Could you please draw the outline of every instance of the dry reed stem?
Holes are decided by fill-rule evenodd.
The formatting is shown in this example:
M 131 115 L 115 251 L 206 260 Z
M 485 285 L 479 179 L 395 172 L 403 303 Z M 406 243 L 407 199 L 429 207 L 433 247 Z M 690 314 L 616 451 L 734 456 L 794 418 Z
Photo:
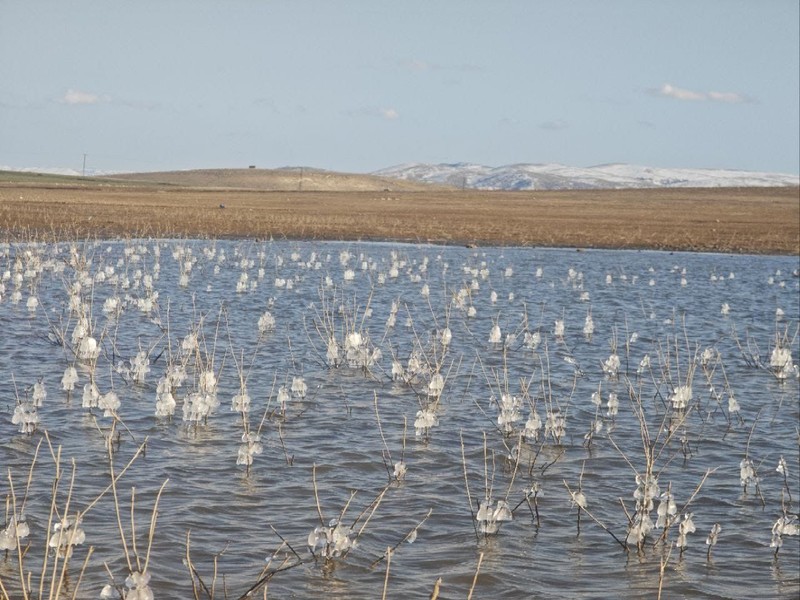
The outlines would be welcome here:
M 467 598 L 467 600 L 471 600 L 473 595 L 474 589 L 477 583 L 479 573 L 484 556 L 484 552 L 480 552 L 479 558 L 475 573 L 473 579 Z
M 134 557 L 136 561 L 137 571 L 141 572 L 141 564 L 139 555 L 136 546 L 136 539 L 135 510 L 135 487 L 131 487 L 130 519 L 131 525 L 131 546 Z
M 372 507 L 371 511 L 359 530 L 354 540 L 358 540 L 381 503 L 385 495 L 389 488 L 386 485 L 369 506 L 362 512 L 362 516 L 366 510 Z M 354 527 L 356 523 L 360 520 L 361 516 L 360 514 L 351 527 Z
M 312 481 L 316 507 L 320 523 L 320 525 L 324 527 L 325 523 L 320 503 L 317 485 L 316 480 L 316 463 L 314 463 L 312 467 Z
M 186 539 L 186 565 L 189 570 L 192 581 L 192 587 L 195 600 L 199 600 L 199 591 L 197 584 L 201 586 L 206 595 L 209 599 L 213 599 L 213 594 L 203 581 L 201 575 L 194 566 L 191 560 L 190 549 L 190 530 L 187 530 Z
M 431 594 L 429 600 L 438 600 L 440 592 L 440 587 L 442 582 L 442 578 L 438 577 L 434 583 L 434 586 Z
M 146 572 L 148 568 L 153 540 L 154 539 L 156 523 L 158 514 L 158 505 L 162 494 L 169 480 L 170 479 L 166 479 L 158 491 L 151 516 L 151 521 L 148 539 L 148 544 L 144 568 L 141 572 Z
M 122 544 L 125 557 L 129 572 L 133 572 L 133 569 L 127 544 L 126 537 L 122 523 L 121 517 L 119 500 L 117 495 L 116 480 L 114 473 L 113 458 L 113 453 L 110 447 L 108 448 L 109 460 L 109 466 L 112 480 L 111 484 L 115 510 L 115 514 L 119 533 Z M 131 512 L 133 512 L 133 506 L 131 506 Z
M 66 575 L 66 570 L 69 562 L 71 546 L 77 531 L 81 514 L 79 511 L 75 518 L 75 526 L 73 527 L 68 540 L 61 572 L 56 589 L 55 587 L 60 545 L 56 549 L 53 564 L 53 574 L 51 580 L 50 598 L 58 598 Z M 69 509 L 71 502 L 77 468 L 77 464 L 74 458 L 72 460 L 72 471 L 62 519 L 66 522 L 69 516 Z M 59 532 L 59 541 L 63 540 L 63 527 Z
M 29 598 L 25 583 L 25 579 L 23 563 L 21 541 L 19 536 L 15 536 L 17 545 L 18 568 L 20 579 L 20 584 L 23 594 L 25 600 Z M 15 520 L 17 519 L 17 511 L 16 496 L 13 484 L 13 480 L 10 467 L 8 470 L 8 478 L 10 489 L 12 509 Z
M 78 596 L 78 592 L 82 580 L 90 559 L 94 551 L 94 547 L 90 546 L 87 552 L 87 556 L 86 556 L 81 568 L 78 578 L 73 591 L 72 600 L 77 600 Z
M 579 515 L 581 510 L 586 513 L 592 520 L 615 540 L 623 549 L 627 553 L 630 551 L 626 543 L 622 542 L 611 530 L 594 516 L 590 511 L 585 508 L 579 507 Z M 563 482 L 571 498 L 572 496 L 572 491 L 565 479 L 564 479 Z M 626 510 L 629 522 L 631 521 L 630 515 L 628 515 Z
M 386 568 L 382 596 L 382 600 L 386 600 L 386 597 L 388 590 L 389 575 L 390 571 L 391 557 L 393 552 L 392 549 L 387 547 L 386 553 L 385 554 L 387 563 Z
M 462 462 L 465 485 L 469 508 L 471 516 L 471 520 L 476 538 L 476 540 L 479 540 L 479 535 L 476 523 L 475 514 L 470 491 L 468 477 L 468 473 L 465 455 L 465 447 L 463 439 L 463 431 L 459 432 L 461 450 Z
M 199 600 L 198 592 L 197 587 L 195 581 L 195 571 L 192 565 L 190 553 L 190 530 L 187 530 L 186 537 L 186 551 L 185 555 L 186 565 L 189 570 L 192 584 L 192 589 L 195 600 Z
M 55 454 L 48 435 L 46 433 L 46 438 L 53 458 L 55 463 L 56 472 L 52 486 L 50 511 L 49 512 L 46 537 L 45 544 L 45 548 L 49 548 L 49 546 L 53 524 L 53 517 L 57 512 L 57 493 L 61 475 L 60 470 L 60 465 L 61 447 L 59 446 Z M 49 552 L 45 551 L 40 579 L 39 586 L 39 597 L 42 597 L 49 556 Z
M 33 473 L 35 464 L 37 460 L 39 451 L 42 442 L 41 438 L 37 444 L 31 464 L 29 471 L 28 478 L 26 484 L 26 489 L 20 511 L 20 514 L 25 514 L 26 504 L 33 478 Z
M 378 399 L 377 392 L 373 391 L 374 399 L 374 407 L 378 429 L 385 451 L 385 455 L 382 454 L 383 461 L 389 477 L 389 481 L 391 482 L 393 478 L 393 472 L 389 466 L 393 464 L 390 451 L 384 435 L 379 412 L 378 407 Z M 388 462 L 387 464 L 386 457 L 388 457 Z
M 429 518 L 433 512 L 433 508 L 431 508 L 423 519 L 416 525 L 392 547 L 388 548 L 393 554 L 399 546 L 410 538 Z M 384 553 L 377 559 L 370 564 L 371 569 L 381 562 L 385 558 L 389 559 L 387 553 Z
M 665 577 L 665 570 L 671 556 L 672 550 L 672 545 L 670 545 L 667 551 L 666 556 L 662 556 L 660 559 L 658 589 L 657 600 L 661 600 L 662 596 L 663 585 Z

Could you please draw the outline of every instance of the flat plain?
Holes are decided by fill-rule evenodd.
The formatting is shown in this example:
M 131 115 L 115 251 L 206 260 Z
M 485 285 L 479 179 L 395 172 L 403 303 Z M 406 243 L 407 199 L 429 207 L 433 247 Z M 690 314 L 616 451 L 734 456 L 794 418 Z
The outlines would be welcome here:
M 276 171 L 238 169 L 139 174 L 100 178 L 71 177 L 0 172 L 0 240 L 148 237 L 368 240 L 474 245 L 646 249 L 738 253 L 800 254 L 800 188 L 691 188 L 504 192 L 463 190 L 321 171 L 286 170 Z

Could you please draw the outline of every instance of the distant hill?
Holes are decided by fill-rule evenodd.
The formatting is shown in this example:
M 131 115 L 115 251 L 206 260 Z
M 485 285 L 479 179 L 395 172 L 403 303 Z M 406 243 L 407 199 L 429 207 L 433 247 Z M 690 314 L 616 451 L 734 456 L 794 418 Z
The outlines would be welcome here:
M 104 176 L 100 178 L 108 181 L 121 182 L 153 183 L 186 187 L 272 191 L 413 191 L 430 190 L 432 184 L 411 180 L 394 179 L 370 174 L 349 174 L 310 168 L 288 167 L 279 169 L 206 169 L 162 172 L 117 174 Z
M 411 181 L 431 183 L 481 190 L 541 190 L 704 187 L 779 187 L 800 185 L 800 177 L 794 175 L 719 169 L 680 169 L 660 168 L 621 164 L 607 164 L 583 168 L 554 164 L 518 164 L 495 167 L 469 163 L 439 164 L 411 163 L 384 169 L 371 173 L 376 176 Z
M 94 185 L 115 186 L 171 186 L 212 189 L 278 191 L 407 192 L 454 189 L 499 190 L 511 191 L 650 188 L 783 187 L 800 186 L 800 178 L 796 175 L 723 169 L 673 169 L 620 164 L 607 164 L 583 168 L 554 164 L 518 164 L 493 167 L 469 163 L 432 164 L 411 163 L 388 168 L 366 174 L 343 173 L 307 167 L 287 167 L 275 169 L 205 169 L 135 173 L 93 174 L 85 176 L 66 169 L 37 170 L 33 169 L 9 170 L 0 167 L 0 183 L 23 183 L 27 185 L 90 186 Z
M 23 170 L 18 170 L 0 167 L 0 184 L 31 186 L 61 186 L 70 187 L 91 185 L 106 184 L 103 180 L 70 172 L 62 172 L 62 170 L 52 171 L 37 171 L 29 169 Z

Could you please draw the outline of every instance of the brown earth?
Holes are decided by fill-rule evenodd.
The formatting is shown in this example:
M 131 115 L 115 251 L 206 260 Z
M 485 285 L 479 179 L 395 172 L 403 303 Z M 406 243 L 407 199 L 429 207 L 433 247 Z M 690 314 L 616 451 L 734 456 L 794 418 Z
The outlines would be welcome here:
M 651 189 L 512 192 L 488 192 L 439 188 L 379 180 L 365 184 L 356 175 L 354 181 L 324 184 L 313 170 L 301 187 L 291 176 L 282 192 L 263 183 L 248 184 L 240 178 L 206 174 L 191 182 L 158 174 L 122 179 L 67 178 L 0 173 L 0 240 L 135 237 L 233 237 L 356 240 L 389 240 L 456 244 L 651 249 L 754 253 L 800 254 L 800 188 Z

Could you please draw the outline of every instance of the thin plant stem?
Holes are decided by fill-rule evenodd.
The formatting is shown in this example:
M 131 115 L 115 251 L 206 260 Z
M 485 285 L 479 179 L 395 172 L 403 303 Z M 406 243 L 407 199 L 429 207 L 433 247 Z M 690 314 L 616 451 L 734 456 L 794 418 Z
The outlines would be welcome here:
M 387 562 L 382 595 L 382 600 L 386 600 L 388 588 L 392 550 L 391 548 L 387 548 L 387 550 L 385 554 Z
M 61 461 L 61 447 L 59 446 L 57 450 L 54 450 L 50 441 L 49 437 L 45 431 L 45 436 L 52 456 L 54 461 L 56 473 L 51 488 L 51 503 L 47 526 L 46 545 L 49 548 L 53 523 L 53 518 L 57 511 L 57 492 L 61 476 L 60 459 Z M 42 598 L 46 572 L 49 557 L 49 553 L 45 553 L 41 573 L 39 585 L 39 598 Z
M 317 511 L 321 526 L 325 526 L 324 519 L 320 503 L 317 485 L 316 478 L 316 464 L 314 463 L 312 467 L 312 478 L 313 488 L 315 499 Z
M 470 589 L 466 600 L 471 600 L 473 595 L 474 589 L 477 583 L 479 573 L 484 556 L 482 551 L 479 556 L 478 563 L 476 569 Z
M 73 591 L 72 600 L 77 600 L 78 596 L 78 592 L 86 569 L 88 565 L 90 559 L 94 551 L 94 547 L 90 546 L 81 568 L 80 572 Z
M 23 594 L 25 600 L 29 599 L 28 591 L 25 585 L 25 580 L 23 562 L 23 555 L 21 545 L 21 541 L 19 536 L 16 536 L 17 549 L 18 569 L 20 580 L 20 584 Z M 13 514 L 16 523 L 18 523 L 17 516 L 16 495 L 14 489 L 11 470 L 9 467 L 8 474 Z
M 627 552 L 629 551 L 627 545 L 623 542 L 605 525 L 594 516 L 590 511 L 585 508 L 579 509 L 584 512 L 599 526 L 607 533 Z M 572 495 L 572 491 L 566 481 L 564 481 L 564 484 L 571 496 Z M 630 517 L 628 514 L 628 518 L 630 522 Z M 624 509 L 624 503 L 623 506 Z
M 114 502 L 116 519 L 125 557 L 129 572 L 133 572 L 133 569 L 125 533 L 122 522 L 119 501 L 116 484 L 117 479 L 114 474 L 113 457 L 113 453 L 109 447 L 109 466 L 112 480 L 111 485 L 113 498 Z
M 434 586 L 430 596 L 430 600 L 439 600 L 440 588 L 442 582 L 442 578 L 440 577 L 434 582 Z
M 148 539 L 148 544 L 144 568 L 142 572 L 146 572 L 148 568 L 153 540 L 155 533 L 156 522 L 158 514 L 158 505 L 162 494 L 169 480 L 170 479 L 166 479 L 158 491 L 151 516 L 151 521 Z
M 423 519 L 416 525 L 402 538 L 393 546 L 388 549 L 393 553 L 394 553 L 399 546 L 404 542 L 410 539 L 411 536 L 416 533 L 419 528 L 426 522 L 431 515 L 433 511 L 432 507 Z M 382 561 L 384 558 L 388 558 L 387 553 L 384 553 L 369 566 L 372 568 Z
M 465 455 L 465 450 L 463 438 L 463 431 L 460 431 L 460 437 L 462 461 L 465 484 L 465 488 L 467 496 L 469 509 L 471 516 L 471 520 L 476 538 L 476 540 L 479 540 L 479 536 L 477 528 L 473 504 L 469 487 L 468 474 Z
M 74 527 L 72 527 L 65 552 L 64 561 L 62 568 L 61 575 L 58 579 L 58 583 L 54 593 L 54 586 L 56 581 L 56 577 L 59 553 L 63 536 L 63 528 L 59 530 L 59 542 L 53 564 L 53 576 L 51 582 L 50 598 L 58 598 L 66 574 L 66 570 L 69 562 L 71 546 L 75 535 L 78 529 L 78 525 L 80 521 L 81 513 L 76 514 Z M 67 523 L 74 485 L 77 468 L 77 464 L 74 458 L 72 460 L 72 472 L 63 514 L 63 521 Z
M 140 558 L 136 546 L 136 537 L 135 514 L 135 487 L 131 487 L 131 494 L 130 516 L 131 528 L 131 546 L 133 554 L 137 564 L 137 571 L 142 572 Z

